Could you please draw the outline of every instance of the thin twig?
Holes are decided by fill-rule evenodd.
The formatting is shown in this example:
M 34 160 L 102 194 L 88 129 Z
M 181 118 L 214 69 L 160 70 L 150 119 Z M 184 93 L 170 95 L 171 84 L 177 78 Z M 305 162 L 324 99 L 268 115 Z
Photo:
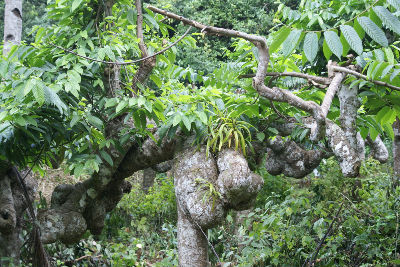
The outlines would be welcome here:
M 313 81 L 319 84 L 325 85 L 329 85 L 330 83 L 330 79 L 326 77 L 315 76 L 313 75 L 297 72 L 281 72 L 283 73 L 277 72 L 268 72 L 267 71 L 266 76 L 273 76 L 271 77 L 280 76 L 285 76 L 301 78 L 311 81 Z M 253 73 L 250 74 L 245 74 L 241 75 L 240 74 L 238 78 L 253 78 L 257 75 Z
M 364 212 L 358 209 L 355 205 L 347 196 L 340 192 L 340 193 L 346 200 L 352 204 L 352 208 L 357 212 L 373 218 L 374 216 L 372 214 Z
M 334 223 L 338 217 L 339 214 L 343 207 L 344 203 L 342 203 L 335 216 L 332 220 L 327 231 L 323 237 L 320 241 L 315 251 L 312 255 L 310 261 L 307 260 L 311 257 L 309 257 L 307 258 L 303 265 L 303 267 L 307 265 L 307 262 L 311 267 L 311 265 L 315 260 L 316 259 L 321 248 L 326 239 L 329 235 L 332 229 Z
M 97 62 L 105 64 L 124 65 L 129 65 L 141 62 L 153 57 L 154 57 L 165 52 L 178 43 L 188 34 L 192 27 L 190 26 L 184 34 L 177 40 L 173 43 L 171 44 L 167 47 L 152 55 L 142 58 L 139 59 L 126 62 L 120 62 L 104 61 L 81 55 L 73 51 L 54 44 L 50 42 L 49 44 L 52 46 L 62 50 L 66 52 L 77 56 L 94 62 Z
M 336 66 L 332 66 L 332 69 L 337 72 L 340 72 L 352 75 L 356 77 L 373 83 L 377 85 L 386 87 L 390 88 L 394 90 L 400 91 L 400 87 L 395 86 L 382 81 L 372 80 L 367 77 L 367 76 L 350 69 L 344 67 Z

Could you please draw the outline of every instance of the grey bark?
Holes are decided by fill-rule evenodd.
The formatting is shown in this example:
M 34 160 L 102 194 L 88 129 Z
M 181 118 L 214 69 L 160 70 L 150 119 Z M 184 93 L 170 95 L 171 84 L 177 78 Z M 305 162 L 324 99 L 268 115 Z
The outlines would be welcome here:
M 277 136 L 272 140 L 267 140 L 268 146 L 265 164 L 266 169 L 270 174 L 275 175 L 283 174 L 290 177 L 299 178 L 303 178 L 314 170 L 320 163 L 323 158 L 326 158 L 330 155 L 320 150 L 308 150 L 304 149 L 294 142 L 290 140 L 284 141 L 281 136 Z
M 151 168 L 147 168 L 145 169 L 144 169 L 143 173 L 142 190 L 146 193 L 148 193 L 149 189 L 154 183 L 154 182 L 157 172 Z
M 197 225 L 191 221 L 189 217 L 184 213 L 178 205 L 178 212 L 177 233 L 178 249 L 179 267 L 206 267 L 210 266 L 208 259 L 208 247 L 207 240 Z
M 377 160 L 381 163 L 385 163 L 387 162 L 389 157 L 389 153 L 385 145 L 379 135 L 378 135 L 375 140 L 372 140 L 370 136 L 369 137 L 368 135 L 366 140 L 369 146 L 370 146 L 372 157 Z
M 164 161 L 172 159 L 174 150 L 175 140 L 165 140 L 159 147 L 150 137 L 140 145 L 133 141 L 129 142 L 122 146 L 122 150 L 117 150 L 111 146 L 108 153 L 112 158 L 114 163 L 112 167 L 107 163 L 103 163 L 99 172 L 92 175 L 92 177 L 85 181 L 74 185 L 59 185 L 53 192 L 50 209 L 39 212 L 38 217 L 41 227 L 42 239 L 43 243 L 52 243 L 59 240 L 65 243 L 73 243 L 79 240 L 86 231 L 90 230 L 92 234 L 99 234 L 103 230 L 105 215 L 109 212 L 118 204 L 124 193 L 130 192 L 130 184 L 123 180 L 135 172 L 147 168 Z M 115 124 L 109 125 L 108 138 L 112 138 L 119 133 L 120 128 L 124 126 L 122 123 L 115 122 Z
M 25 202 L 23 200 L 23 194 L 18 184 L 15 176 L 11 171 L 11 167 L 9 163 L 1 160 L 0 165 L 0 266 L 7 266 L 11 264 L 16 264 L 19 262 L 20 244 L 19 236 L 21 229 L 21 217 L 26 208 Z M 17 45 L 21 43 L 22 27 L 22 0 L 5 0 L 4 21 L 4 38 L 3 55 L 7 56 L 13 45 Z M 30 177 L 27 177 L 27 184 L 28 192 L 33 195 L 35 187 Z
M 174 168 L 174 175 L 175 191 L 178 208 L 178 236 L 179 266 L 184 267 L 202 267 L 207 266 L 208 262 L 207 253 L 207 243 L 203 234 L 208 229 L 217 225 L 224 219 L 226 214 L 229 209 L 241 210 L 249 208 L 254 202 L 256 195 L 263 185 L 263 181 L 261 177 L 251 172 L 243 155 L 236 151 L 231 149 L 224 149 L 218 155 L 217 161 L 212 157 L 206 157 L 206 148 L 203 146 L 199 148 L 190 146 L 191 142 L 188 141 L 184 149 L 176 153 Z M 214 193 L 210 195 L 210 187 L 214 188 Z
M 0 266 L 7 266 L 12 263 L 16 264 L 19 263 L 19 256 L 21 243 L 19 237 L 22 227 L 22 218 L 27 206 L 23 196 L 23 192 L 17 180 L 16 174 L 10 167 L 7 172 L 0 173 Z M 30 174 L 26 175 L 26 171 L 20 172 L 24 178 L 26 176 L 25 181 L 26 186 L 30 200 L 28 201 L 33 201 L 37 186 L 35 181 Z
M 10 51 L 12 46 L 20 44 L 21 40 L 22 32 L 22 0 L 5 0 L 4 27 L 4 38 L 3 55 L 8 55 L 9 51 Z

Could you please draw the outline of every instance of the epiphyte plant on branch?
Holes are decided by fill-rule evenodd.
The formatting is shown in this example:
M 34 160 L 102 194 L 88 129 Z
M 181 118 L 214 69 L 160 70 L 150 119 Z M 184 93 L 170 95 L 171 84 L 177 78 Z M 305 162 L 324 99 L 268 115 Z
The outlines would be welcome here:
M 267 155 L 263 163 L 270 172 L 300 178 L 308 174 L 325 158 L 334 155 L 339 162 L 344 176 L 357 176 L 364 156 L 365 142 L 370 145 L 373 156 L 385 162 L 388 154 L 380 136 L 394 137 L 398 131 L 393 131 L 392 124 L 399 115 L 399 76 L 398 19 L 394 13 L 400 9 L 399 1 L 301 1 L 296 11 L 281 5 L 275 18 L 279 25 L 266 37 L 206 25 L 152 6 L 142 9 L 142 2 L 115 1 L 63 0 L 48 5 L 51 19 L 58 22 L 48 29 L 37 28 L 35 44 L 11 48 L 9 55 L 0 62 L 1 85 L 0 178 L 9 190 L 4 191 L 9 199 L 17 199 L 18 190 L 13 165 L 36 168 L 65 158 L 75 175 L 88 174 L 89 178 L 74 185 L 59 185 L 54 191 L 50 208 L 39 211 L 34 223 L 40 226 L 40 241 L 44 243 L 62 242 L 74 243 L 88 230 L 95 235 L 102 231 L 106 214 L 114 208 L 130 185 L 123 179 L 135 172 L 174 158 L 174 174 L 178 211 L 178 246 L 181 266 L 205 266 L 208 260 L 205 230 L 221 222 L 229 209 L 241 210 L 251 207 L 263 183 L 262 178 L 250 170 L 247 159 Z M 236 68 L 224 66 L 210 74 L 202 75 L 174 64 L 181 41 L 193 46 L 193 38 L 187 36 L 170 38 L 171 27 L 165 18 L 171 18 L 198 29 L 205 34 L 243 39 L 230 54 Z M 12 222 L 11 232 L 0 230 L 0 236 L 18 244 L 15 237 L 19 230 L 16 222 Z M 306 131 L 300 142 L 286 138 L 298 129 L 299 123 Z M 6 256 L 10 249 L 0 242 L 0 252 Z M 207 137 L 196 146 L 191 145 L 198 136 Z M 0 209 L 8 211 L 10 207 L 0 202 Z M 309 151 L 306 141 L 317 145 Z M 211 195 L 212 201 L 202 201 L 207 194 Z M 259 137 L 256 145 L 252 138 L 255 133 Z M 254 153 L 245 153 L 254 144 Z M 208 156 L 211 148 L 216 157 Z M 169 40 L 170 44 L 163 47 L 164 40 Z M 293 82 L 292 78 L 305 80 Z

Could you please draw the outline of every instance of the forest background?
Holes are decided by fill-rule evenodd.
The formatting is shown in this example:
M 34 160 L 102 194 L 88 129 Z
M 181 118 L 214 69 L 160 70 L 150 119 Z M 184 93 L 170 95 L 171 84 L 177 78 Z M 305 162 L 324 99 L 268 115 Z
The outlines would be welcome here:
M 400 190 L 393 172 L 393 158 L 391 153 L 386 163 L 382 164 L 371 157 L 362 163 L 359 177 L 352 179 L 344 178 L 338 163 L 332 158 L 322 160 L 316 171 L 299 180 L 279 175 L 273 176 L 264 168 L 257 168 L 256 172 L 264 179 L 264 185 L 253 208 L 244 212 L 230 211 L 222 225 L 207 231 L 210 260 L 214 264 L 220 262 L 225 266 L 302 266 L 311 258 L 316 266 L 396 266 L 400 264 L 399 223 Z M 106 217 L 104 230 L 98 235 L 87 234 L 78 244 L 68 245 L 56 243 L 45 246 L 52 261 L 59 266 L 178 266 L 178 259 L 176 233 L 177 214 L 173 180 L 170 172 L 152 172 L 155 182 L 144 186 L 141 172 L 129 178 L 133 185 L 130 193 L 124 195 L 117 207 Z M 214 1 L 169 1 L 157 0 L 148 3 L 206 24 L 262 35 L 266 35 L 276 27 L 277 13 L 281 4 L 296 11 L 301 2 L 295 0 L 276 2 L 238 0 Z M 183 68 L 190 67 L 205 76 L 214 72 L 230 60 L 238 45 L 237 41 L 230 38 L 197 34 L 193 36 L 196 41 L 196 46 L 181 45 L 174 64 Z M 35 26 L 47 28 L 52 22 L 46 15 L 46 0 L 25 0 L 23 8 L 23 43 L 35 42 Z M 36 176 L 44 185 L 62 182 L 77 182 L 82 178 L 65 175 L 71 173 L 71 167 L 64 164 L 57 171 L 46 169 Z M 392 152 L 392 137 L 382 132 L 382 138 L 388 150 Z M 35 204 L 40 208 L 50 205 L 48 198 L 40 196 Z M 178 36 L 184 34 L 185 28 L 177 22 L 172 22 L 171 26 L 176 27 Z M 287 87 L 295 86 L 299 80 L 287 79 Z M 3 36 L 3 17 L 0 18 L 0 36 Z M 29 252 L 21 258 L 29 263 Z M 397 35 L 390 40 L 396 45 Z M 400 57 L 398 52 L 393 55 L 396 60 Z M 0 16 L 4 11 L 0 5 Z

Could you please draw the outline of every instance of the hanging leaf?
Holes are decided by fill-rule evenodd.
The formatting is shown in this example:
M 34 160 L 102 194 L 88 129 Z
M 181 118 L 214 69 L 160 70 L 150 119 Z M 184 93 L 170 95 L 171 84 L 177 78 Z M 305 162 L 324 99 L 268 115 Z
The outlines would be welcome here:
M 353 27 L 357 33 L 361 40 L 362 39 L 365 37 L 365 32 L 359 23 L 357 19 L 356 21 L 355 19 Z
M 384 48 L 384 49 L 386 56 L 388 62 L 393 65 L 395 64 L 394 56 L 393 52 L 390 47 L 386 47 L 388 48 Z
M 327 44 L 326 39 L 325 39 L 323 43 L 323 52 L 325 57 L 329 62 L 330 57 L 331 59 L 332 53 Z
M 398 10 L 400 10 L 400 0 L 388 0 L 387 2 L 392 6 Z
M 336 32 L 334 31 L 327 31 L 323 33 L 327 44 L 330 50 L 340 59 L 343 51 L 343 47 L 340 41 L 340 39 Z
M 75 9 L 79 7 L 82 1 L 83 0 L 74 0 L 72 4 L 71 9 L 72 12 L 76 10 Z
M 378 15 L 378 16 L 389 29 L 398 34 L 400 34 L 400 22 L 392 13 L 382 6 L 373 7 L 374 12 Z
M 308 60 L 312 63 L 314 60 L 318 52 L 319 47 L 318 42 L 318 36 L 317 34 L 313 32 L 309 32 L 305 37 L 304 42 L 304 53 Z
M 363 16 L 364 17 L 360 17 L 357 19 L 359 23 L 363 29 L 374 41 L 383 46 L 386 47 L 388 46 L 388 41 L 385 34 L 370 18 Z
M 67 107 L 57 94 L 57 93 L 50 88 L 46 86 L 44 86 L 44 93 L 45 101 L 47 104 L 56 106 L 59 110 L 62 115 L 64 113 L 62 112 L 67 110 Z
M 282 45 L 282 52 L 284 56 L 285 57 L 289 56 L 297 46 L 299 42 L 301 39 L 302 31 L 300 30 L 293 30 L 286 39 Z
M 363 51 L 363 48 L 362 41 L 354 28 L 348 25 L 341 25 L 340 28 L 347 42 L 354 51 L 359 55 L 361 55 Z
M 269 48 L 270 53 L 272 53 L 276 51 L 286 39 L 289 35 L 291 31 L 292 30 L 288 27 L 283 27 L 277 32 L 272 43 Z
M 371 9 L 369 12 L 369 17 L 371 20 L 372 21 L 380 28 L 382 28 L 382 21 L 374 11 L 374 10 Z
M 111 157 L 106 151 L 102 150 L 101 149 L 100 153 L 103 159 L 111 166 L 113 166 L 113 161 Z
M 346 39 L 344 35 L 343 34 L 342 32 L 340 35 L 340 40 L 342 44 L 343 48 L 342 56 L 345 57 L 348 55 L 348 51 L 349 52 L 351 48 Z
M 36 80 L 33 85 L 32 90 L 34 96 L 36 100 L 39 104 L 39 105 L 43 105 L 43 104 L 45 101 L 44 89 L 44 85 L 42 81 L 40 80 Z

